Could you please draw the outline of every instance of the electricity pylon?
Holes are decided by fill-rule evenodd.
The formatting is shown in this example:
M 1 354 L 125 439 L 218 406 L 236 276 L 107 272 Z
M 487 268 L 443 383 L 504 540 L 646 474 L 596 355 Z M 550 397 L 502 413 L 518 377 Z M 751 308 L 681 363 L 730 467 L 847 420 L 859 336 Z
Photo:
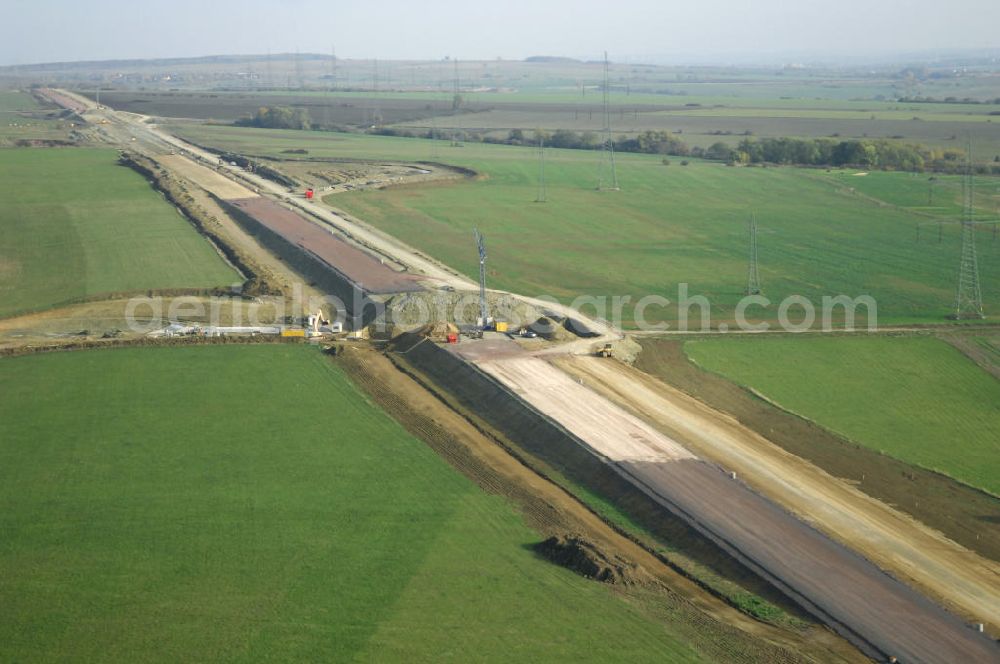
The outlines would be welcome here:
M 980 319 L 985 318 L 982 301 L 976 245 L 976 235 L 980 226 L 992 226 L 995 239 L 1000 221 L 994 220 L 974 220 L 974 184 L 970 142 L 967 148 L 967 159 L 965 172 L 962 183 L 962 213 L 960 219 L 941 219 L 917 224 L 917 241 L 920 241 L 922 227 L 934 224 L 938 225 L 937 242 L 942 243 L 944 226 L 957 224 L 961 227 L 962 244 L 957 279 L 956 297 L 952 319 Z
M 958 280 L 958 286 L 954 319 L 980 319 L 985 318 L 982 302 L 975 242 L 976 226 L 969 222 L 962 222 L 962 249 Z
M 479 325 L 481 329 L 486 329 L 488 325 L 488 310 L 486 294 L 486 264 L 487 256 L 484 237 L 476 227 L 474 233 L 476 239 L 479 257 L 479 279 L 480 293 L 479 304 L 480 314 Z
M 462 103 L 460 78 L 459 74 L 458 59 L 453 57 L 453 66 L 454 70 L 453 81 L 453 94 L 452 107 L 453 125 L 451 143 L 451 147 L 462 147 L 458 137 L 458 127 L 454 120 L 461 108 Z
M 956 299 L 955 319 L 984 319 L 975 241 L 976 225 L 973 219 L 973 187 L 971 153 L 971 143 L 968 149 L 966 170 L 963 186 L 962 249 L 958 277 L 958 285 Z
M 598 183 L 597 190 L 602 191 L 620 191 L 617 175 L 610 115 L 610 87 L 609 64 L 606 50 L 604 56 L 603 108 L 602 145 L 598 176 Z
M 546 202 L 547 194 L 545 177 L 544 148 L 544 141 L 539 131 L 538 148 L 538 189 L 535 202 Z
M 748 226 L 749 236 L 749 252 L 748 281 L 746 291 L 746 295 L 756 295 L 762 293 L 759 275 L 757 245 L 757 222 L 755 214 L 751 214 Z
M 334 44 L 331 46 L 331 55 L 330 84 L 329 88 L 331 92 L 337 89 L 337 58 Z
M 379 67 L 377 58 L 373 60 L 373 91 L 372 114 L 372 127 L 377 129 L 382 127 L 383 123 L 383 118 L 382 114 L 379 94 L 380 90 Z
M 297 87 L 300 90 L 304 88 L 304 78 L 302 65 L 298 49 L 296 49 L 294 56 L 294 70 Z

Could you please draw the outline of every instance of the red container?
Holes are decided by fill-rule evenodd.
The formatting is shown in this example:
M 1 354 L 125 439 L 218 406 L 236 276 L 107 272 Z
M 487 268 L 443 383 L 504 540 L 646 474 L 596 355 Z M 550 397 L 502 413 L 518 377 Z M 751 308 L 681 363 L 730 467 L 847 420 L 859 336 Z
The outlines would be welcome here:
M 305 193 L 305 195 L 307 199 L 311 199 L 314 197 L 314 193 L 313 189 L 307 189 Z
M 458 343 L 458 335 L 453 333 L 451 333 L 447 335 L 447 342 L 450 344 Z

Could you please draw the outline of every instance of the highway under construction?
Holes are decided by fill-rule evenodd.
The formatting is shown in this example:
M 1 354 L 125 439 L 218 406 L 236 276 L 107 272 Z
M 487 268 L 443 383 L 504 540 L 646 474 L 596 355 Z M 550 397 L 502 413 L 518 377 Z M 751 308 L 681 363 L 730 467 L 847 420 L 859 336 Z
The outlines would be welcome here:
M 578 321 L 577 330 L 587 334 L 534 348 L 497 331 L 442 344 L 409 332 L 394 348 L 440 386 L 457 385 L 453 398 L 497 428 L 510 428 L 511 413 L 532 422 L 532 430 L 580 467 L 614 474 L 705 537 L 873 659 L 918 662 L 1000 661 L 1000 649 L 987 632 L 1000 629 L 1000 578 L 995 565 L 884 504 L 861 499 L 852 488 L 795 458 L 764 463 L 768 442 L 734 434 L 730 418 L 706 406 L 663 395 L 611 359 L 588 358 L 596 348 L 620 343 L 624 335 L 605 321 L 593 320 L 565 306 L 505 293 L 552 319 Z M 329 270 L 342 300 L 353 290 L 372 298 L 404 293 L 460 292 L 480 295 L 479 328 L 490 327 L 484 267 L 479 284 L 361 221 L 345 218 L 318 201 L 230 163 L 159 128 L 146 116 L 116 112 L 65 90 L 45 90 L 47 98 L 79 114 L 105 142 L 142 155 L 208 193 L 247 232 L 295 267 L 290 257 L 298 251 L 313 269 Z M 480 241 L 480 266 L 485 264 L 485 246 Z M 505 402 L 504 410 L 490 407 L 497 399 Z

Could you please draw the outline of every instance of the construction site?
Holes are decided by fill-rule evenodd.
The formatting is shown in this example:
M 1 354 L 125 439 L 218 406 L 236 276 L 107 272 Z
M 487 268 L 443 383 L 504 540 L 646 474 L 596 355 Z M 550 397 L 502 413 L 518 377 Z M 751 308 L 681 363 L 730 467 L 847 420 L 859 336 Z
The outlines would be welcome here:
M 630 334 L 568 307 L 492 289 L 488 237 L 470 228 L 467 251 L 478 258 L 478 283 L 357 219 L 343 217 L 313 195 L 314 182 L 281 183 L 165 132 L 146 117 L 112 110 L 65 90 L 43 89 L 38 94 L 76 114 L 95 139 L 123 148 L 123 160 L 141 171 L 189 217 L 211 219 L 210 237 L 258 287 L 245 306 L 264 308 L 269 299 L 291 294 L 292 282 L 305 281 L 308 294 L 325 297 L 324 303 L 260 325 L 207 325 L 191 320 L 173 320 L 144 336 L 151 340 L 190 337 L 250 336 L 299 337 L 324 344 L 357 373 L 390 412 L 420 407 L 383 382 L 394 376 L 440 400 L 460 428 L 473 424 L 510 446 L 476 451 L 440 449 L 455 464 L 471 452 L 478 460 L 463 471 L 476 475 L 498 455 L 511 454 L 538 475 L 522 480 L 533 483 L 553 472 L 574 486 L 612 496 L 619 508 L 655 531 L 680 528 L 772 595 L 823 625 L 865 655 L 879 661 L 921 662 L 996 661 L 1000 654 L 993 636 L 1000 627 L 1000 583 L 996 563 L 773 443 L 731 417 L 630 367 L 641 347 Z M 623 578 L 630 565 L 664 565 L 646 560 L 652 553 L 640 540 L 623 547 L 628 563 L 608 564 L 608 552 L 579 554 L 596 565 L 587 575 Z M 749 227 L 751 259 L 746 293 L 760 294 L 755 218 Z M 609 129 L 599 188 L 618 188 Z M 963 288 L 956 315 L 982 314 L 972 283 Z M 542 499 L 540 510 L 563 509 Z
M 700 365 L 682 350 L 688 339 L 704 343 L 729 331 L 742 339 L 798 336 L 787 332 L 735 329 L 744 310 L 732 306 L 698 330 L 638 330 L 599 312 L 495 285 L 518 271 L 503 262 L 538 239 L 467 218 L 454 266 L 356 214 L 366 204 L 402 218 L 399 199 L 373 198 L 385 190 L 412 197 L 424 227 L 407 231 L 415 235 L 444 234 L 422 192 L 490 179 L 460 160 L 326 157 L 286 146 L 238 152 L 181 137 L 158 117 L 114 108 L 79 90 L 36 86 L 37 101 L 57 109 L 85 144 L 118 150 L 118 165 L 140 175 L 199 235 L 232 283 L 121 287 L 105 286 L 0 318 L 0 364 L 35 356 L 42 362 L 70 350 L 120 349 L 126 375 L 144 360 L 125 354 L 150 345 L 159 353 L 192 351 L 194 346 L 309 346 L 335 367 L 337 379 L 322 373 L 312 357 L 274 356 L 297 367 L 290 378 L 241 374 L 240 381 L 315 403 L 317 409 L 357 408 L 359 422 L 392 420 L 481 492 L 512 506 L 519 517 L 520 552 L 608 589 L 638 615 L 652 616 L 692 649 L 691 661 L 778 662 L 1000 662 L 1000 501 L 992 490 L 923 462 L 911 465 L 882 449 L 867 449 L 814 415 L 783 406 L 762 390 Z M 995 350 L 969 335 L 994 335 L 976 244 L 999 222 L 975 214 L 971 139 L 958 217 L 917 221 L 917 242 L 953 231 L 962 237 L 956 283 L 920 292 L 947 292 L 953 346 L 981 367 L 991 367 Z M 330 577 L 394 578 L 395 550 L 433 546 L 392 529 L 351 569 L 345 541 L 367 529 L 381 538 L 383 521 L 362 525 L 363 504 L 381 492 L 414 506 L 452 479 L 394 495 L 409 470 L 374 477 L 334 500 L 348 526 L 329 526 L 331 555 L 345 570 L 325 569 L 321 560 L 302 565 Z M 779 276 L 762 264 L 761 245 L 792 253 L 795 243 L 769 227 L 768 210 L 745 209 L 734 232 L 741 256 L 719 262 L 742 276 L 724 295 L 763 299 Z M 630 183 L 619 175 L 608 53 L 603 54 L 599 135 L 592 149 L 597 171 L 587 195 L 625 198 Z M 557 166 L 541 138 L 515 178 L 540 214 L 566 215 L 548 182 Z M 407 660 L 391 628 L 357 627 L 348 590 L 343 605 L 302 622 L 338 621 L 367 636 L 352 656 Z M 253 497 L 251 474 L 204 471 L 205 486 L 234 482 L 234 503 L 252 525 L 285 499 Z M 379 615 L 406 610 L 405 626 L 431 633 L 422 603 L 450 587 L 437 580 L 425 588 L 403 584 Z M 893 337 L 936 332 L 902 317 L 879 330 L 848 327 L 846 311 L 833 330 L 797 329 L 806 338 Z M 276 462 L 276 472 L 308 485 L 311 471 L 323 467 L 323 483 L 349 482 L 357 471 L 322 456 L 313 469 Z M 324 440 L 309 424 L 253 422 L 295 453 L 303 442 Z M 258 405 L 238 395 L 231 406 L 195 408 L 209 422 L 230 408 L 249 421 Z M 546 269 L 572 283 L 575 269 L 559 245 L 548 252 Z M 373 464 L 413 452 L 401 445 L 350 452 Z M 195 421 L 168 435 L 180 442 L 220 434 L 218 429 Z M 471 525 L 457 535 L 435 532 L 444 549 L 476 544 Z M 458 519 L 459 507 L 441 516 L 426 504 L 400 522 Z M 177 509 L 176 522 L 204 518 L 194 497 Z M 210 359 L 196 359 L 217 372 L 244 362 L 235 355 Z M 0 253 L 0 279 L 24 269 Z M 223 468 L 241 453 L 221 452 L 205 467 Z M 477 580 L 481 570 L 453 573 L 475 590 Z M 129 564 L 158 546 L 151 535 Z M 282 532 L 296 538 L 297 517 L 289 517 Z M 254 530 L 231 536 L 260 546 Z M 136 392 L 156 403 L 155 389 L 141 385 Z M 309 584 L 299 579 L 293 593 L 309 596 Z M 325 538 L 306 534 L 304 549 Z M 250 561 L 236 576 L 257 574 Z M 647 161 L 667 171 L 667 157 Z M 628 244 L 608 231 L 608 245 Z M 455 108 L 461 99 L 456 60 Z M 197 392 L 197 379 L 177 392 Z M 232 653 L 206 649 L 210 659 Z M 158 427 L 153 411 L 143 426 Z M 93 461 L 86 472 L 105 472 Z M 72 473 L 54 482 L 75 483 Z

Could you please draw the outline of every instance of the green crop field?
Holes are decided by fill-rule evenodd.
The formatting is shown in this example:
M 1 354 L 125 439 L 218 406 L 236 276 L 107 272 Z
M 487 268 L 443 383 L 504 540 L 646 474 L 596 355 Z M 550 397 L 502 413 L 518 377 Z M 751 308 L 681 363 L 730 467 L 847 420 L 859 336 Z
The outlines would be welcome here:
M 961 240 L 956 226 L 946 228 L 942 242 L 916 241 L 915 226 L 929 217 L 878 203 L 848 190 L 847 186 L 869 181 L 849 174 L 790 168 L 731 168 L 715 163 L 693 161 L 684 167 L 676 157 L 668 167 L 652 156 L 619 154 L 620 192 L 596 192 L 597 156 L 587 151 L 549 150 L 546 157 L 547 203 L 533 203 L 537 190 L 537 158 L 533 149 L 477 144 L 452 149 L 446 142 L 356 135 L 183 125 L 177 131 L 197 142 L 242 152 L 280 157 L 285 149 L 308 149 L 310 158 L 354 158 L 443 161 L 481 171 L 486 178 L 436 186 L 416 186 L 333 195 L 325 200 L 377 226 L 474 277 L 478 269 L 471 228 L 482 228 L 490 248 L 489 285 L 532 295 L 549 294 L 567 301 L 578 295 L 641 297 L 652 293 L 677 301 L 679 282 L 689 283 L 689 293 L 708 296 L 715 321 L 731 320 L 746 280 L 746 219 L 752 210 L 758 215 L 760 265 L 765 293 L 775 304 L 766 311 L 751 309 L 752 315 L 774 320 L 779 300 L 790 294 L 806 295 L 819 309 L 822 296 L 869 294 L 877 300 L 880 322 L 943 321 L 952 307 Z M 980 267 L 987 310 L 1000 311 L 1000 242 L 991 242 L 991 228 L 980 231 Z M 880 183 L 876 193 L 894 201 L 914 187 L 926 193 L 926 180 L 907 173 L 878 173 L 870 181 Z M 945 179 L 935 198 L 942 214 L 956 212 L 960 189 L 954 179 Z M 645 313 L 647 320 L 676 320 L 677 307 L 651 306 Z M 1000 181 L 984 177 L 979 189 L 984 195 Z M 981 194 L 977 201 L 991 206 L 993 199 Z
M 30 94 L 21 91 L 11 90 L 0 90 L 0 114 L 12 113 L 22 111 L 32 111 L 40 109 L 38 105 Z
M 65 141 L 69 139 L 70 126 L 68 122 L 55 119 L 57 112 L 43 109 L 29 93 L 13 90 L 0 90 L 0 146 L 13 145 L 20 140 L 49 140 L 56 139 Z
M 909 463 L 939 471 L 975 487 L 1000 495 L 1000 382 L 945 342 L 929 337 L 786 338 L 734 338 L 691 341 L 684 346 L 689 357 L 703 367 L 760 392 L 782 406 L 856 442 Z
M 136 173 L 116 164 L 116 151 L 101 149 L 0 149 L 0 182 L 4 183 L 0 199 L 0 317 L 40 309 L 99 294 L 163 288 L 206 288 L 231 285 L 240 278 L 202 237 Z
M 876 171 L 865 173 L 839 171 L 833 176 L 843 186 L 884 202 L 928 215 L 927 221 L 939 219 L 958 221 L 962 214 L 962 177 L 927 173 L 909 174 Z M 1000 177 L 977 177 L 974 182 L 976 212 L 975 219 L 982 221 L 1000 221 Z M 983 240 L 993 242 L 992 229 L 985 229 L 990 232 Z M 927 232 L 936 237 L 936 229 Z
M 541 539 L 504 499 L 485 494 L 363 397 L 326 357 L 310 347 L 269 345 L 126 349 L 40 355 L 0 360 L 0 549 L 0 660 L 7 661 L 599 661 L 698 661 L 698 657 L 636 603 L 535 555 L 528 546 Z

